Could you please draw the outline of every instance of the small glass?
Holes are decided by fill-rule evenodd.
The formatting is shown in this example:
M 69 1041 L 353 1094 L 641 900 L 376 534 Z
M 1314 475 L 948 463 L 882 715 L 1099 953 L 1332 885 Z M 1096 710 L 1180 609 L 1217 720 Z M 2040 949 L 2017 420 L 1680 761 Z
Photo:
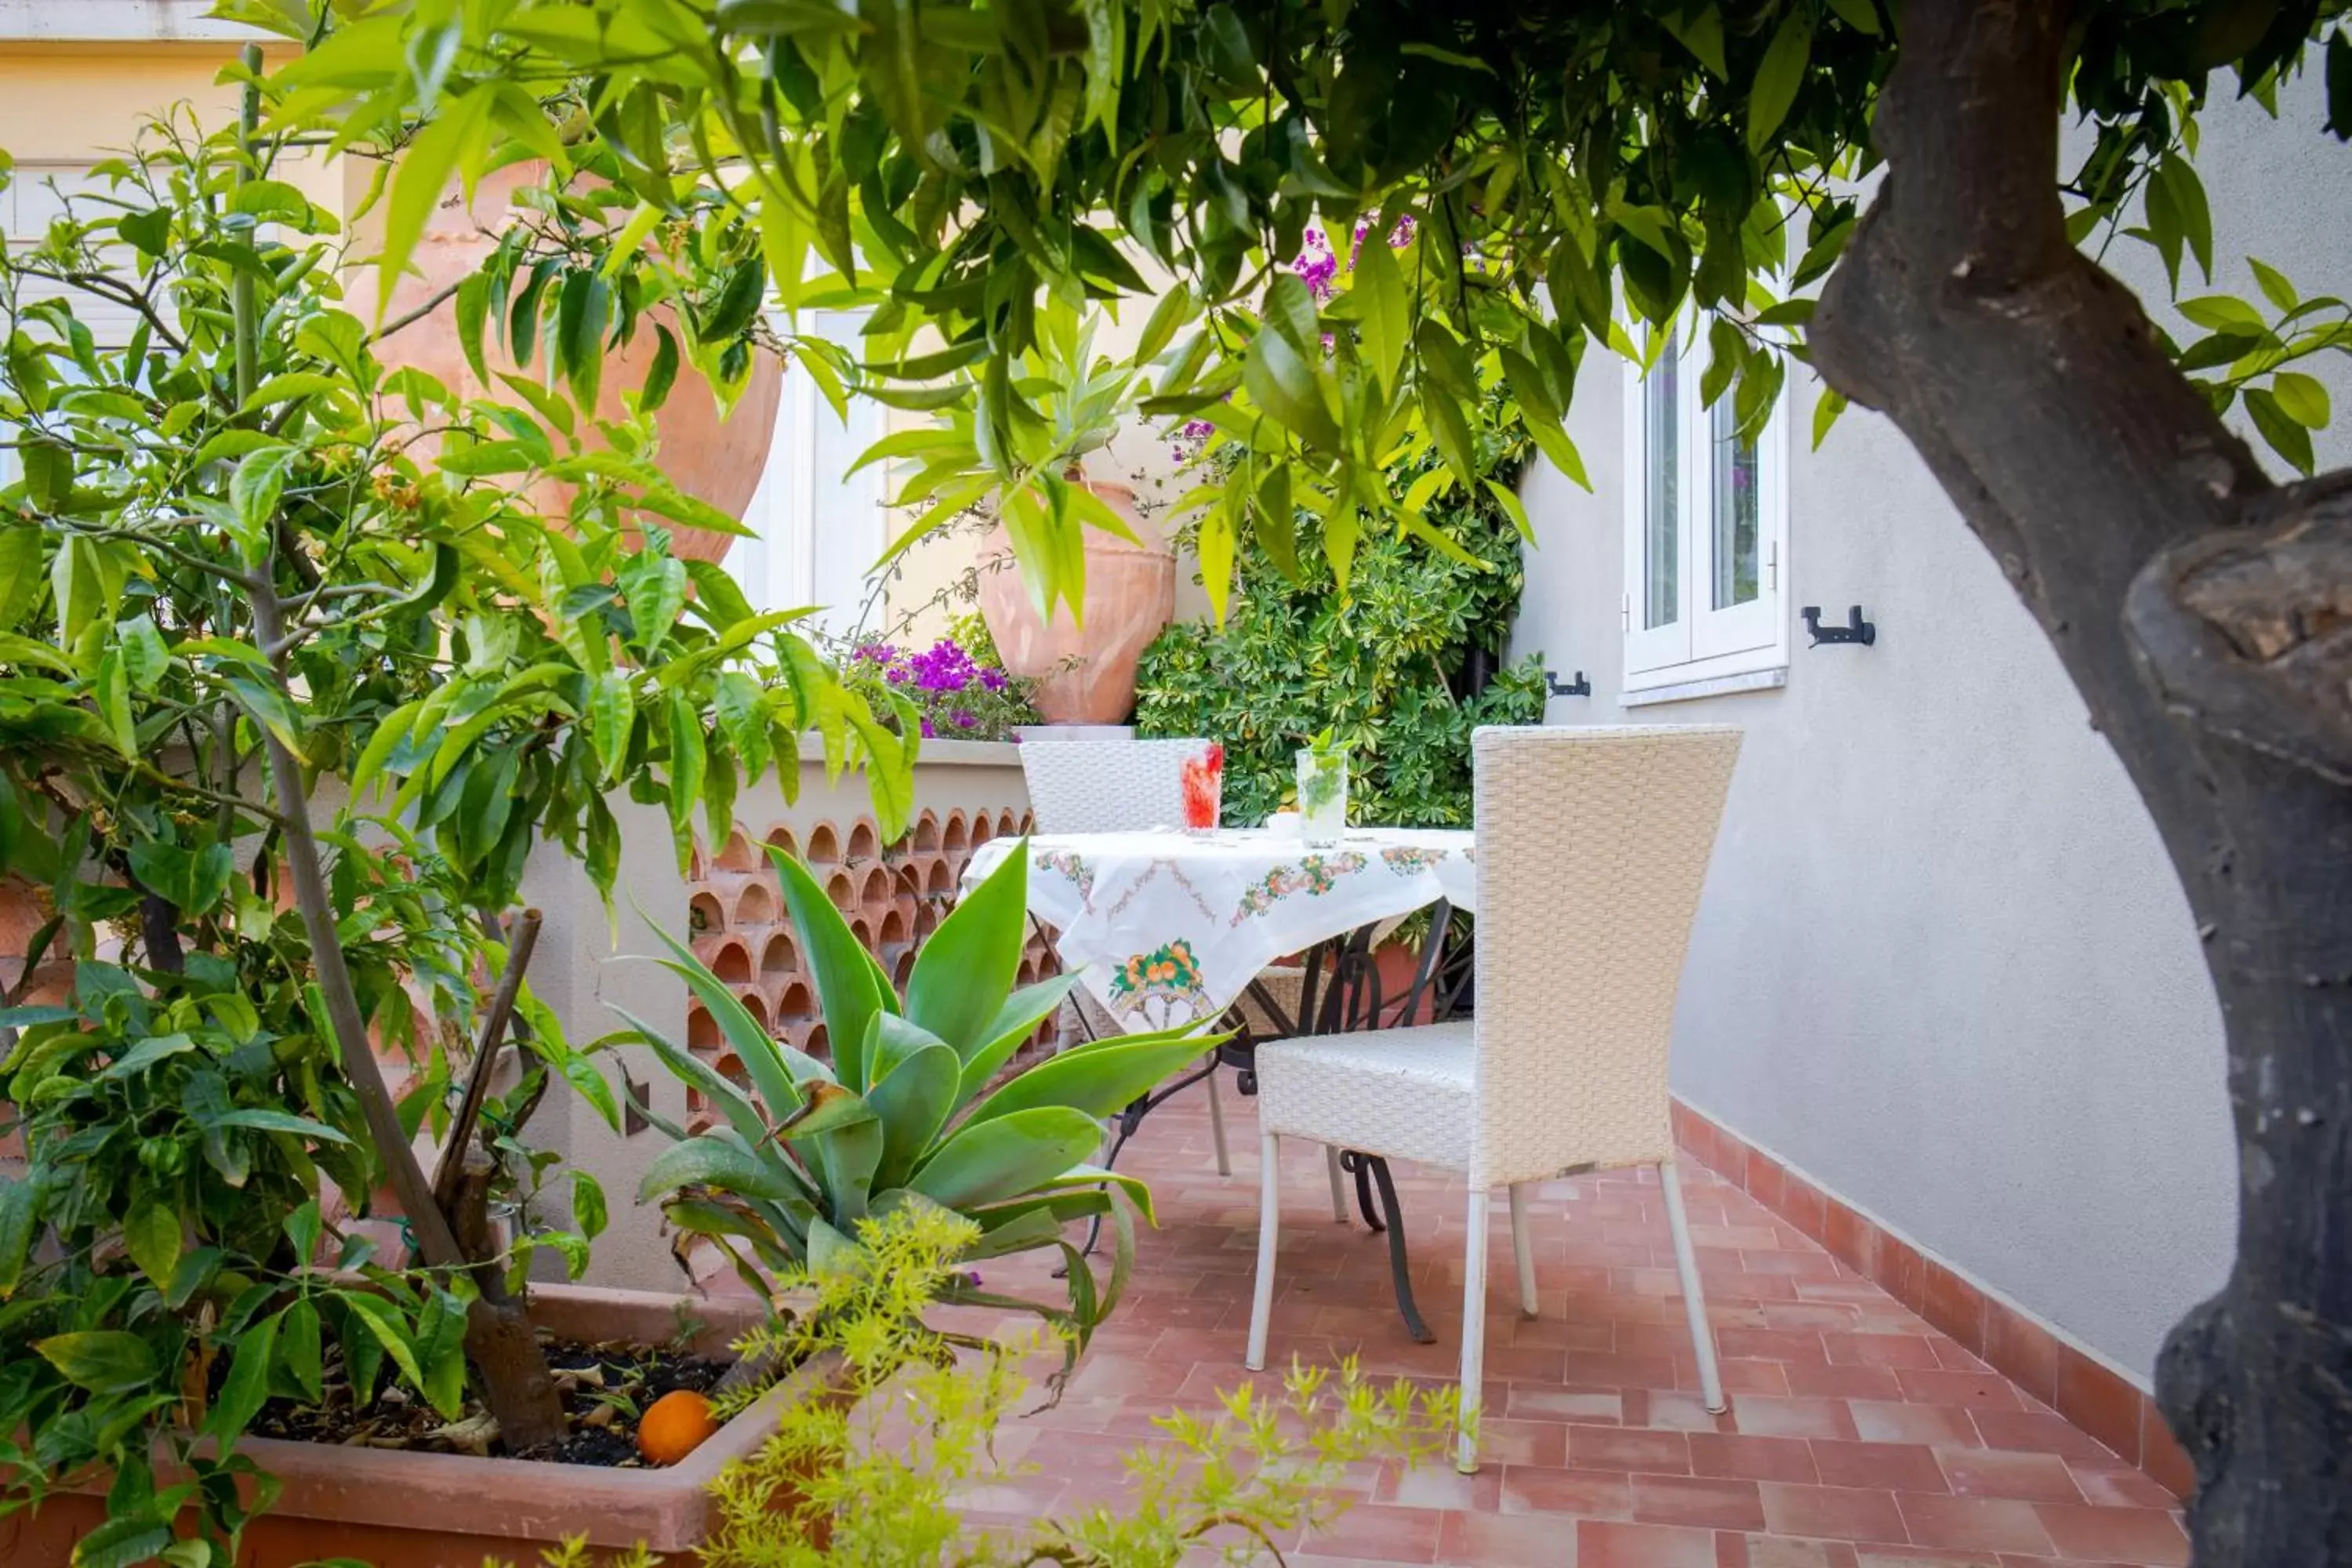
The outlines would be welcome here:
M 1304 837 L 1308 845 L 1325 848 L 1339 844 L 1346 826 L 1349 775 L 1345 753 L 1303 749 L 1297 752 L 1297 795 Z
M 1200 753 L 1184 761 L 1181 774 L 1184 828 L 1189 832 L 1199 834 L 1213 833 L 1219 826 L 1221 813 L 1223 749 L 1221 743 L 1211 742 Z

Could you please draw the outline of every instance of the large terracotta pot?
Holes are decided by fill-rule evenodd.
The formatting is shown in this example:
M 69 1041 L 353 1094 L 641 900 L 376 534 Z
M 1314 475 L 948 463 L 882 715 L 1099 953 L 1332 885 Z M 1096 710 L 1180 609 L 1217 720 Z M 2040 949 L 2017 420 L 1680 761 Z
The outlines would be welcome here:
M 748 384 L 729 416 L 722 420 L 708 378 L 683 362 L 669 395 L 655 416 L 659 437 L 657 462 L 680 489 L 739 521 L 756 489 L 768 458 L 782 395 L 782 365 L 773 354 L 755 353 Z M 431 216 L 415 254 L 412 271 L 397 285 L 385 319 L 398 320 L 478 269 L 492 251 L 512 212 L 510 196 L 515 188 L 544 180 L 546 164 L 524 162 L 495 172 L 479 182 L 470 210 L 455 184 Z M 412 365 L 432 374 L 464 396 L 493 396 L 510 403 L 520 401 L 503 383 L 482 384 L 464 354 L 453 299 L 385 339 L 376 351 L 387 365 Z M 657 336 L 643 318 L 626 346 L 607 353 L 600 383 L 596 417 L 615 421 L 626 416 L 622 396 L 641 391 L 656 354 Z M 718 561 L 732 543 L 732 535 L 664 523 L 673 533 L 673 552 L 682 558 Z M 526 491 L 541 515 L 562 517 L 569 507 L 572 486 L 542 479 Z M 486 360 L 492 374 L 518 372 L 513 360 L 486 344 Z M 545 360 L 535 353 L 530 374 L 544 376 Z M 664 306 L 651 313 L 677 328 Z
M 1145 543 L 1139 548 L 1092 526 L 1085 531 L 1086 579 L 1082 626 L 1060 605 L 1051 624 L 1041 616 L 1012 559 L 1013 542 L 1002 523 L 992 531 L 982 547 L 978 587 L 980 610 L 1008 671 L 1038 681 L 1034 699 L 1041 715 L 1053 724 L 1118 724 L 1133 710 L 1138 661 L 1143 649 L 1174 616 L 1176 576 L 1175 551 L 1135 510 L 1133 491 L 1123 486 L 1095 481 L 1088 487 L 1118 513 Z
M 642 1542 L 673 1568 L 694 1566 L 717 1511 L 707 1489 L 721 1469 L 758 1450 L 792 1403 L 833 1384 L 839 1363 L 824 1357 L 794 1373 L 672 1468 L 625 1469 L 364 1448 L 252 1438 L 238 1448 L 284 1484 L 277 1503 L 246 1530 L 236 1568 L 289 1568 L 322 1559 L 351 1558 L 378 1568 L 480 1568 L 488 1561 L 536 1568 L 542 1550 L 583 1533 L 600 1563 Z M 531 1317 L 542 1328 L 586 1342 L 667 1342 L 686 1314 L 698 1324 L 694 1348 L 715 1355 L 762 1317 L 762 1305 L 748 1299 L 707 1300 L 585 1287 L 538 1286 L 532 1291 Z M 37 1510 L 0 1518 L 0 1563 L 10 1568 L 67 1568 L 74 1543 L 104 1520 L 103 1478 L 81 1490 L 53 1496 Z

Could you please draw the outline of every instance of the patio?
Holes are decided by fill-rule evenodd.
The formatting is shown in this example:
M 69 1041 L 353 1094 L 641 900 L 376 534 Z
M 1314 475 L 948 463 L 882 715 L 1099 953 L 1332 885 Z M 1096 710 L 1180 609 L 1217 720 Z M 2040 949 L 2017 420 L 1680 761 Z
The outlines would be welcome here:
M 2189 1547 L 2164 1489 L 1713 1173 L 1685 1160 L 1683 1180 L 1732 1413 L 1712 1417 L 1702 1408 L 1654 1174 L 1618 1172 L 1545 1183 L 1531 1207 L 1543 1317 L 1522 1322 L 1502 1289 L 1491 1292 L 1482 1473 L 1462 1478 L 1448 1468 L 1362 1475 L 1363 1496 L 1334 1531 L 1299 1544 L 1296 1568 L 1370 1562 L 1573 1568 L 1908 1568 L 1914 1564 L 2183 1564 Z M 1204 1094 L 1195 1089 L 1147 1119 L 1120 1163 L 1152 1184 L 1161 1228 L 1141 1235 L 1130 1295 L 1089 1350 L 1060 1405 L 1020 1419 L 999 1442 L 1013 1477 L 968 1497 L 975 1521 L 1008 1522 L 1117 1499 L 1122 1454 L 1155 1436 L 1154 1419 L 1241 1384 L 1257 1217 L 1254 1100 L 1225 1096 L 1234 1174 L 1216 1174 Z M 1285 1148 L 1285 1242 L 1269 1367 L 1357 1355 L 1370 1373 L 1450 1384 L 1460 1352 L 1460 1181 L 1398 1166 L 1422 1307 L 1439 1342 L 1414 1345 L 1390 1300 L 1386 1247 L 1360 1226 L 1330 1223 L 1320 1152 L 1295 1142 Z M 992 1267 L 991 1282 L 1051 1294 L 1042 1253 Z M 1508 1279 L 1508 1235 L 1496 1216 L 1492 1270 Z

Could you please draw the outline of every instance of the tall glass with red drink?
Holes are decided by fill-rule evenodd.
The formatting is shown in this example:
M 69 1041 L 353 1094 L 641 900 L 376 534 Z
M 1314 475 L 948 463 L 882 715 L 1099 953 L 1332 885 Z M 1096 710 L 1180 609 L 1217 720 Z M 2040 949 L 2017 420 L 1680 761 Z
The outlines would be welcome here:
M 1214 832 L 1220 822 L 1223 749 L 1221 743 L 1211 742 L 1198 755 L 1185 760 L 1182 766 L 1182 798 L 1185 829 L 1196 833 Z

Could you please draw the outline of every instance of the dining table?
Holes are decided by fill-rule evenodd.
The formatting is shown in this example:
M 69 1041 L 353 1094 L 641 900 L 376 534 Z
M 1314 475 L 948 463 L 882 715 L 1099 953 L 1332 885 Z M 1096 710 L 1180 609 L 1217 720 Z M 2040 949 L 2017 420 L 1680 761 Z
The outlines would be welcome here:
M 1470 1004 L 1469 914 L 1476 910 L 1478 848 L 1470 830 L 1362 826 L 1321 844 L 1274 828 L 1155 829 L 995 838 L 974 850 L 961 879 L 968 890 L 1017 853 L 1025 856 L 1027 910 L 1051 935 L 1059 959 L 1122 1030 L 1230 1030 L 1208 1064 L 1126 1107 L 1115 1119 L 1107 1166 L 1152 1110 L 1226 1065 L 1234 1068 L 1241 1093 L 1254 1094 L 1255 1049 L 1263 1040 L 1444 1020 Z M 1339 1167 L 1354 1176 L 1358 1209 L 1373 1232 L 1386 1232 L 1400 1311 L 1416 1340 L 1432 1341 L 1411 1293 L 1400 1206 L 1384 1158 L 1344 1150 Z M 1379 950 L 1410 918 L 1426 910 L 1407 980 L 1379 962 Z M 1265 981 L 1276 963 L 1296 973 L 1296 986 L 1276 989 Z

